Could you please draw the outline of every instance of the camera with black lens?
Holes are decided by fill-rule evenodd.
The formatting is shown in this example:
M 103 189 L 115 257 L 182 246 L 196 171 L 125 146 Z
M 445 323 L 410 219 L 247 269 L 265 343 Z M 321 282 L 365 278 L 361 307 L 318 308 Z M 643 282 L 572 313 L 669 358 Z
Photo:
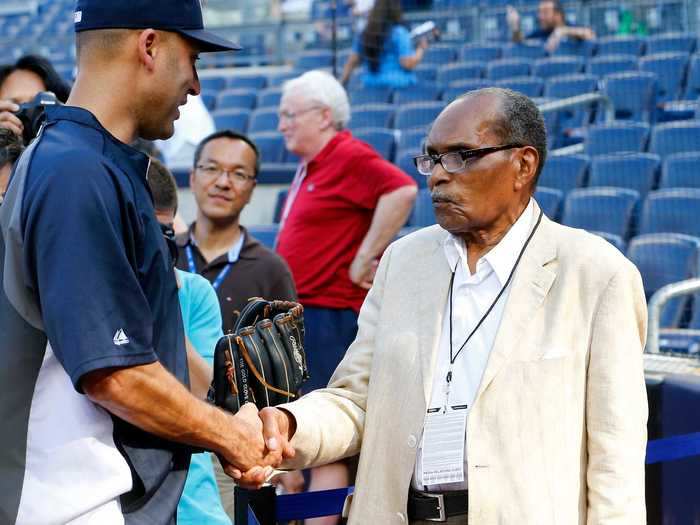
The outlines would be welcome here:
M 31 140 L 37 135 L 44 120 L 45 112 L 46 107 L 60 104 L 55 95 L 51 92 L 39 92 L 32 101 L 21 104 L 18 111 L 15 114 L 23 124 L 23 140 L 25 145 L 28 145 Z

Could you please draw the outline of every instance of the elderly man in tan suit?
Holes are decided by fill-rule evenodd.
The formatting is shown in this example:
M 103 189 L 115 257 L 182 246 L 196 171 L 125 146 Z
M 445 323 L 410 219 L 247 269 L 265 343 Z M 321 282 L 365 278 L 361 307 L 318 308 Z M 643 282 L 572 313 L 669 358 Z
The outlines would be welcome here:
M 511 91 L 491 88 L 469 93 L 450 104 L 435 121 L 427 140 L 427 154 L 416 159 L 419 171 L 427 175 L 439 226 L 425 228 L 392 244 L 383 256 L 373 286 L 360 313 L 358 334 L 326 389 L 313 392 L 294 403 L 261 411 L 267 439 L 290 440 L 298 453 L 289 467 L 320 465 L 360 452 L 359 470 L 348 522 L 353 525 L 447 522 L 474 525 L 645 524 L 644 467 L 647 410 L 642 357 L 646 327 L 646 306 L 639 273 L 625 257 L 599 236 L 558 225 L 543 216 L 531 196 L 546 156 L 546 137 L 541 115 L 529 99 Z

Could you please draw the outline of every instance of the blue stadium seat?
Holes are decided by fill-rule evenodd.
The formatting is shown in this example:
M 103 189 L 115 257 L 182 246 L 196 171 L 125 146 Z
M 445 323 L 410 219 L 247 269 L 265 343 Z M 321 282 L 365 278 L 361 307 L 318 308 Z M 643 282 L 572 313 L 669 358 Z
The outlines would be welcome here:
M 500 80 L 495 83 L 498 87 L 507 88 L 522 93 L 531 98 L 542 96 L 544 88 L 544 80 L 540 78 L 528 76 L 518 77 L 508 78 Z
M 393 105 L 389 104 L 368 104 L 359 107 L 359 109 L 355 110 L 351 113 L 350 126 L 355 129 L 371 127 L 376 128 L 390 128 L 391 126 L 395 110 Z
M 254 109 L 257 101 L 257 94 L 253 91 L 242 89 L 229 89 L 227 90 L 221 91 L 217 97 L 216 105 L 217 109 L 231 109 L 235 108 L 240 109 L 246 109 L 250 110 Z
M 597 80 L 593 75 L 579 74 L 572 74 L 552 78 L 548 80 L 545 87 L 544 96 L 548 98 L 558 99 L 571 97 L 587 93 L 591 93 L 597 90 Z M 589 122 L 591 118 L 592 107 L 579 107 L 558 111 L 559 127 L 565 130 L 579 127 Z
M 534 197 L 541 209 L 547 217 L 553 220 L 558 220 L 562 201 L 563 201 L 563 192 L 560 190 L 537 185 Z
M 627 244 L 623 238 L 617 235 L 612 234 L 607 232 L 595 231 L 590 231 L 590 232 L 603 238 L 609 242 L 619 250 L 620 252 L 625 253 Z
M 490 62 L 487 67 L 487 78 L 493 81 L 500 80 L 511 77 L 528 76 L 531 74 L 531 61 L 520 59 L 503 59 Z
M 650 129 L 649 124 L 641 122 L 635 122 L 623 121 L 619 122 L 603 123 L 590 126 L 586 138 L 584 148 L 585 153 L 593 156 L 621 152 L 640 152 L 644 150 L 647 143 Z
M 277 108 L 273 109 L 261 109 L 255 110 L 251 113 L 248 132 L 252 133 L 269 131 L 273 131 L 277 130 L 279 118 Z
M 700 189 L 686 188 L 675 188 L 671 189 L 664 189 L 650 192 L 643 206 L 640 223 L 640 233 L 678 233 L 700 237 L 700 220 L 698 220 L 698 210 L 700 210 Z
M 494 82 L 484 79 L 474 79 L 468 80 L 454 81 L 450 83 L 449 87 L 444 90 L 441 97 L 442 101 L 450 102 L 467 92 L 494 85 Z
M 498 44 L 473 44 L 469 43 L 464 45 L 461 50 L 460 55 L 461 60 L 466 61 L 475 61 L 485 63 L 501 58 L 502 52 L 502 46 Z
M 294 78 L 299 77 L 300 73 L 296 71 L 280 73 L 268 76 L 266 83 L 266 85 L 260 87 L 259 89 L 266 87 L 282 87 L 283 83 Z
M 427 227 L 436 224 L 436 220 L 430 190 L 426 189 L 419 189 L 413 209 L 409 219 L 408 225 L 416 227 Z
M 362 128 L 353 131 L 353 136 L 358 139 L 370 144 L 383 158 L 390 161 L 394 159 L 395 139 L 394 130 L 383 128 Z
M 511 43 L 505 45 L 503 48 L 503 55 L 505 58 L 520 59 L 526 59 L 533 60 L 545 57 L 547 53 L 542 44 L 518 43 Z
M 575 188 L 583 186 L 588 167 L 589 160 L 587 156 L 583 155 L 554 155 L 547 158 L 538 182 L 542 186 L 559 190 L 566 194 Z
M 389 103 L 391 100 L 392 92 L 391 88 L 372 87 L 364 88 L 360 87 L 360 88 L 351 90 L 349 93 L 350 100 L 353 106 L 355 107 L 366 104 L 385 103 Z
M 260 75 L 253 75 L 251 76 L 237 76 L 229 77 L 227 84 L 227 87 L 233 89 L 247 89 L 260 90 L 267 87 L 267 77 Z
M 450 63 L 457 58 L 457 51 L 454 46 L 447 44 L 433 44 L 425 52 L 422 63 L 429 64 L 434 64 L 439 66 Z
M 642 54 L 644 50 L 644 40 L 642 37 L 630 36 L 611 36 L 598 39 L 596 52 L 598 56 L 618 54 L 626 54 L 638 56 Z
M 682 89 L 688 64 L 688 55 L 684 53 L 661 53 L 663 54 L 648 55 L 640 59 L 640 70 L 655 74 L 657 77 L 657 85 L 656 102 L 665 102 L 678 99 L 682 93 Z
M 249 110 L 233 109 L 226 109 L 222 110 L 216 110 L 212 112 L 212 115 L 217 131 L 227 129 L 236 131 L 240 133 L 246 133 L 251 112 Z
M 609 74 L 625 72 L 633 72 L 638 70 L 638 61 L 636 56 L 632 55 L 606 55 L 592 58 L 588 64 L 588 73 L 601 78 Z
M 423 153 L 418 149 L 410 150 L 399 150 L 396 155 L 396 165 L 403 171 L 412 177 L 417 183 L 420 188 L 427 188 L 427 177 L 417 172 L 413 158 Z
M 657 155 L 650 153 L 613 153 L 613 154 L 595 156 L 591 162 L 588 186 L 593 187 L 616 187 L 634 190 L 643 198 L 650 192 L 655 183 L 657 174 L 661 162 Z
M 657 125 L 652 129 L 649 147 L 649 151 L 657 154 L 663 159 L 668 155 L 675 153 L 700 151 L 700 120 L 691 121 L 671 122 Z
M 649 55 L 659 53 L 678 52 L 687 53 L 692 53 L 695 49 L 697 37 L 693 34 L 685 33 L 666 33 L 649 36 L 646 40 L 646 54 Z
M 437 65 L 433 64 L 420 64 L 414 69 L 418 82 L 433 83 L 437 81 Z
M 201 89 L 211 91 L 218 92 L 224 90 L 227 86 L 227 82 L 226 78 L 218 76 L 213 76 L 211 77 L 206 77 L 200 78 Z
M 275 202 L 275 206 L 273 214 L 273 224 L 279 224 L 281 221 L 283 210 L 284 205 L 286 201 L 288 194 L 288 190 L 279 190 Z
M 602 82 L 602 90 L 611 100 L 615 109 L 615 119 L 649 122 L 654 104 L 654 99 L 656 87 L 656 74 L 645 72 L 627 72 L 623 73 L 612 74 L 605 76 Z
M 534 67 L 532 73 L 534 76 L 546 79 L 553 77 L 564 75 L 568 75 L 580 73 L 583 69 L 585 63 L 583 59 L 579 57 L 551 57 L 535 60 Z
M 218 93 L 213 91 L 206 90 L 202 90 L 200 94 L 201 99 L 205 106 L 210 112 L 216 108 L 216 104 Z
M 700 188 L 700 152 L 694 152 L 690 153 L 680 153 L 669 155 L 664 162 L 659 187 L 662 188 Z
M 415 85 L 397 89 L 393 93 L 393 102 L 396 104 L 402 105 L 407 103 L 437 101 L 443 89 L 439 85 L 432 83 L 420 83 Z
M 245 225 L 248 232 L 265 246 L 270 249 L 274 249 L 276 239 L 278 232 L 278 225 L 263 225 L 255 226 Z
M 563 39 L 552 53 L 553 56 L 575 56 L 587 58 L 591 56 L 595 50 L 595 41 L 587 40 L 571 39 Z
M 442 102 L 423 102 L 417 103 L 407 104 L 401 107 L 396 111 L 394 124 L 394 128 L 402 131 L 411 128 L 428 128 L 446 105 Z
M 280 163 L 284 161 L 285 153 L 285 148 L 283 136 L 278 132 L 271 132 L 250 133 L 249 138 L 254 141 L 260 153 L 260 161 L 266 163 Z
M 423 141 L 426 139 L 426 132 L 421 129 L 417 130 L 411 130 L 401 131 L 397 146 L 397 150 L 401 151 L 406 150 L 422 150 Z
M 470 79 L 477 79 L 482 77 L 484 73 L 484 64 L 479 62 L 457 62 L 459 63 L 450 64 L 443 66 L 438 69 L 438 74 L 437 78 L 438 82 L 447 85 L 452 81 Z
M 328 68 L 332 67 L 333 55 L 331 51 L 327 50 L 314 50 L 310 51 L 306 51 L 298 56 L 295 65 L 296 70 L 305 71 L 316 69 Z
M 700 96 L 700 54 L 696 54 L 691 57 L 689 66 L 685 92 L 683 98 L 687 100 L 697 100 Z
M 631 240 L 627 252 L 627 256 L 638 268 L 642 276 L 645 293 L 648 299 L 659 289 L 668 284 L 694 277 L 698 275 L 698 247 L 699 239 L 686 235 L 664 234 L 639 235 Z M 681 322 L 684 312 L 688 305 L 688 296 L 671 299 L 667 304 L 662 313 L 661 320 L 661 327 L 677 327 Z
M 627 237 L 632 220 L 634 210 L 639 200 L 639 193 L 631 189 L 621 188 L 602 187 L 598 188 L 581 188 L 572 190 L 565 199 L 562 223 L 568 226 L 589 230 L 609 233 L 623 238 Z
M 290 163 L 263 163 L 258 178 L 258 184 L 267 184 L 288 185 L 292 182 L 296 172 L 297 165 Z
M 280 88 L 269 88 L 259 92 L 257 99 L 257 108 L 278 108 L 281 98 L 282 93 Z

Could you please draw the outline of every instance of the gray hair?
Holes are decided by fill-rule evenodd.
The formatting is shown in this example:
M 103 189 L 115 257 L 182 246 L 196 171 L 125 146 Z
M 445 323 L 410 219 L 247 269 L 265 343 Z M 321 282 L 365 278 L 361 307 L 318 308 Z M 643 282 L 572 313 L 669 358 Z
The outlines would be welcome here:
M 313 102 L 330 109 L 334 127 L 339 131 L 345 128 L 349 122 L 351 113 L 349 99 L 345 90 L 338 80 L 334 78 L 331 74 L 321 70 L 312 70 L 284 83 L 282 90 L 282 96 L 284 97 L 293 92 L 302 94 L 306 100 Z
M 509 89 L 489 87 L 467 92 L 459 98 L 469 98 L 484 95 L 494 95 L 501 101 L 501 112 L 500 119 L 495 123 L 494 130 L 504 144 L 518 144 L 532 146 L 538 151 L 539 161 L 533 184 L 534 189 L 544 166 L 547 154 L 547 140 L 545 123 L 541 113 L 533 101 L 521 93 Z

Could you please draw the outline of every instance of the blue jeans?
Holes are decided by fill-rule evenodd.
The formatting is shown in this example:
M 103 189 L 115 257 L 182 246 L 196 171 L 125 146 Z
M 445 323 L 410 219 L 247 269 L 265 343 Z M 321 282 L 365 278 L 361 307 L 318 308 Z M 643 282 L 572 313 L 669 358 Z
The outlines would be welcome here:
M 310 378 L 302 387 L 303 392 L 307 393 L 313 390 L 326 387 L 335 369 L 344 356 L 346 351 L 357 335 L 357 323 L 358 315 L 352 309 L 341 309 L 321 308 L 305 306 L 304 310 L 305 332 L 305 349 Z

